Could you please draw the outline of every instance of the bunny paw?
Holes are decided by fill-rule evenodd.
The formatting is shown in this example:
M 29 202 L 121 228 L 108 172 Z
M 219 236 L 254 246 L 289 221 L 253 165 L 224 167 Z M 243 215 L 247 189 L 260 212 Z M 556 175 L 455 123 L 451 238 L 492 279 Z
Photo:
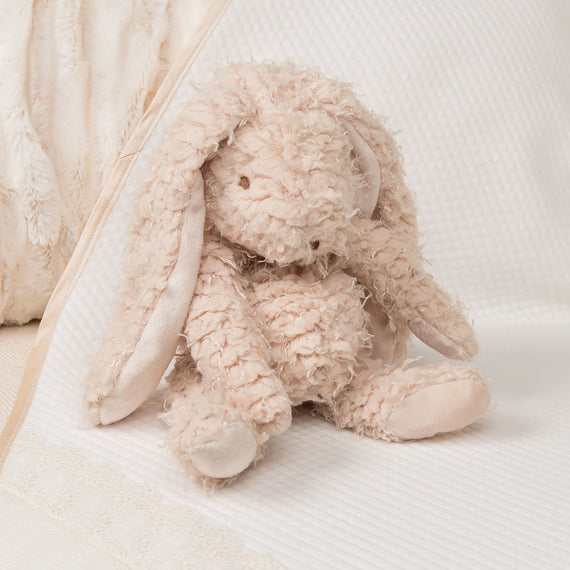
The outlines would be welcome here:
M 251 429 L 242 422 L 233 422 L 224 426 L 214 439 L 198 445 L 191 450 L 190 456 L 194 468 L 207 477 L 218 479 L 223 479 L 233 477 L 245 470 L 256 457 L 258 446 L 255 436 Z
M 448 327 L 448 334 L 441 330 L 443 325 L 439 322 L 437 327 L 420 318 L 414 319 L 409 322 L 409 327 L 413 334 L 425 343 L 447 357 L 456 360 L 467 360 L 478 354 L 478 345 L 472 329 L 462 315 L 456 314 Z

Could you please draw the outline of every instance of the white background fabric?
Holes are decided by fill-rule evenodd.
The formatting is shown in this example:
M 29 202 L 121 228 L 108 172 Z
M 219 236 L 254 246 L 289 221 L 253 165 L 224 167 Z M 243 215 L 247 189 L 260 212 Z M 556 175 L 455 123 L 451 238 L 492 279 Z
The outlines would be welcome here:
M 223 34 L 219 28 L 191 72 L 199 77 L 208 73 L 213 63 L 265 58 L 286 59 L 319 66 L 324 73 L 353 83 L 366 104 L 389 119 L 388 125 L 399 133 L 409 184 L 417 196 L 426 256 L 434 261 L 433 272 L 470 307 L 476 319 L 569 320 L 570 312 L 570 8 L 567 2 L 552 0 L 495 1 L 403 0 L 316 3 L 306 0 L 291 4 L 255 2 L 256 9 L 234 4 L 226 18 Z
M 570 557 L 569 424 L 570 268 L 570 7 L 561 0 L 493 2 L 394 0 L 320 3 L 298 0 L 287 3 L 235 0 L 200 55 L 139 160 L 62 315 L 24 429 L 41 431 L 51 443 L 79 448 L 89 459 L 114 466 L 130 480 L 148 483 L 172 503 L 190 504 L 215 523 L 227 525 L 257 552 L 268 552 L 289 567 L 333 568 L 410 567 L 565 568 Z M 154 417 L 160 409 L 159 395 L 127 420 L 104 429 L 77 429 L 83 362 L 105 325 L 120 276 L 121 252 L 130 199 L 145 160 L 195 82 L 205 81 L 216 64 L 253 58 L 316 64 L 327 74 L 352 82 L 366 103 L 388 119 L 403 149 L 410 187 L 416 192 L 426 253 L 440 282 L 470 306 L 481 342 L 480 366 L 490 378 L 496 407 L 487 418 L 460 435 L 411 444 L 393 445 L 363 439 L 299 412 L 290 431 L 274 440 L 264 460 L 233 487 L 208 497 L 192 482 L 187 482 L 164 444 L 164 428 Z

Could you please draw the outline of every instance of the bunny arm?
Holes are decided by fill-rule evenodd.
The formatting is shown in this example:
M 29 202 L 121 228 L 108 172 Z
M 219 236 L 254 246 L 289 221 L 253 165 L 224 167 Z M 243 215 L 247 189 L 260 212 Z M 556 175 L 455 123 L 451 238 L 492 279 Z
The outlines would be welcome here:
M 218 487 L 228 484 L 253 461 L 261 457 L 264 447 L 258 444 L 259 435 L 252 432 L 249 420 L 241 410 L 231 407 L 227 401 L 229 392 L 222 383 L 212 383 L 204 385 L 203 378 L 197 370 L 188 347 L 177 355 L 174 366 L 167 377 L 168 387 L 166 397 L 167 411 L 161 417 L 169 427 L 170 446 L 186 471 L 194 475 L 205 485 Z
M 184 329 L 191 355 L 202 378 L 203 388 L 206 392 L 213 383 L 222 382 L 227 392 L 227 404 L 245 413 L 262 441 L 270 435 L 284 431 L 289 427 L 291 419 L 291 404 L 281 381 L 269 366 L 266 359 L 269 349 L 258 329 L 254 311 L 246 297 L 239 269 L 232 249 L 223 244 L 219 235 L 206 234 L 200 270 L 193 298 Z
M 353 219 L 355 231 L 351 236 L 350 251 L 347 270 L 363 285 L 369 290 L 373 297 L 387 312 L 389 316 L 405 320 L 413 333 L 422 341 L 447 357 L 462 360 L 468 359 L 477 353 L 478 348 L 472 328 L 458 305 L 454 304 L 449 295 L 438 286 L 433 277 L 423 269 L 421 255 L 412 238 L 408 235 L 403 236 L 383 226 L 380 222 L 359 217 Z

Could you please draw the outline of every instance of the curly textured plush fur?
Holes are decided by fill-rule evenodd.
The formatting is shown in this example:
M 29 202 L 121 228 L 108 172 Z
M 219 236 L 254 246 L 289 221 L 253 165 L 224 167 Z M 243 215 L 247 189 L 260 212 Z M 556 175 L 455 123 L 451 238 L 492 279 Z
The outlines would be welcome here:
M 167 419 L 175 452 L 185 467 L 212 485 L 231 481 L 259 456 L 269 436 L 285 431 L 291 422 L 291 406 L 310 400 L 327 419 L 372 437 L 398 441 L 459 429 L 481 416 L 488 409 L 490 393 L 475 367 L 447 362 L 439 367 L 412 367 L 401 364 L 409 331 L 451 359 L 467 359 L 478 351 L 472 329 L 461 311 L 423 268 L 417 236 L 414 200 L 404 184 L 400 155 L 394 140 L 376 116 L 361 105 L 347 85 L 290 65 L 267 64 L 234 65 L 220 72 L 215 83 L 191 100 L 159 151 L 146 187 L 137 204 L 131 237 L 128 277 L 118 312 L 99 351 L 86 386 L 86 405 L 93 423 L 110 423 L 131 412 L 147 394 L 136 394 L 136 375 L 126 381 L 121 372 L 136 360 L 137 345 L 151 327 L 153 313 L 166 296 L 182 254 L 181 233 L 185 236 L 187 208 L 204 180 L 206 216 L 202 258 L 174 368 L 170 375 Z

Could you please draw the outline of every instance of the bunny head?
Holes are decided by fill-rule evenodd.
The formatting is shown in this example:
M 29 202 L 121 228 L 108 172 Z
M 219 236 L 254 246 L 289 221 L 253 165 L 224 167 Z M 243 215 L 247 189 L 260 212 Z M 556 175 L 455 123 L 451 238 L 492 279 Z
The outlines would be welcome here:
M 258 98 L 256 114 L 244 124 L 237 127 L 231 137 L 222 142 L 215 155 L 202 169 L 205 186 L 207 220 L 212 222 L 222 236 L 267 260 L 281 265 L 291 263 L 308 264 L 331 255 L 346 256 L 348 252 L 348 234 L 351 229 L 351 217 L 363 210 L 369 216 L 376 204 L 380 186 L 380 168 L 377 160 L 363 160 L 359 153 L 365 143 L 350 125 L 321 108 L 303 109 L 305 101 L 302 94 L 276 89 L 273 97 Z
M 356 218 L 373 218 L 414 245 L 416 238 L 415 204 L 404 183 L 400 155 L 394 140 L 381 121 L 361 104 L 348 85 L 326 78 L 317 72 L 285 64 L 235 64 L 218 72 L 214 82 L 189 101 L 154 155 L 148 177 L 134 205 L 125 282 L 116 313 L 97 352 L 86 384 L 85 399 L 88 415 L 93 423 L 111 423 L 131 413 L 152 392 L 173 356 L 192 297 L 199 267 L 204 228 L 215 229 L 223 238 L 268 261 L 281 265 L 294 263 L 306 265 L 333 255 L 345 258 L 349 253 L 349 240 Z M 401 345 L 409 332 L 405 323 L 391 322 L 382 342 Z
M 353 213 L 354 191 L 357 176 L 353 166 L 352 149 L 338 122 L 325 113 L 314 111 L 307 113 L 298 112 L 289 114 L 282 112 L 261 117 L 237 129 L 232 141 L 224 143 L 203 171 L 205 187 L 207 217 L 226 239 L 241 245 L 267 260 L 281 265 L 291 263 L 308 264 L 329 254 L 346 255 L 349 220 Z

